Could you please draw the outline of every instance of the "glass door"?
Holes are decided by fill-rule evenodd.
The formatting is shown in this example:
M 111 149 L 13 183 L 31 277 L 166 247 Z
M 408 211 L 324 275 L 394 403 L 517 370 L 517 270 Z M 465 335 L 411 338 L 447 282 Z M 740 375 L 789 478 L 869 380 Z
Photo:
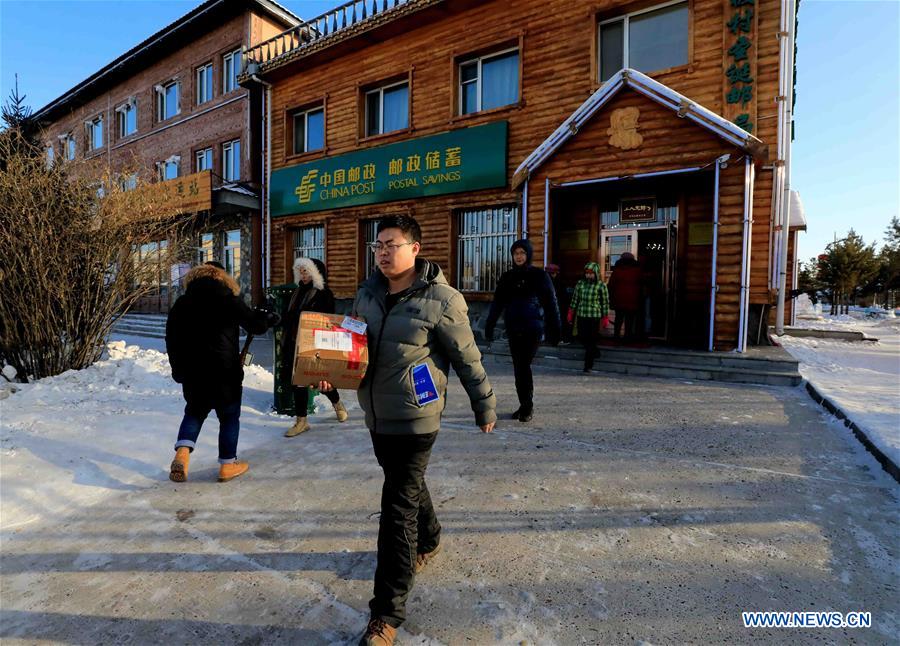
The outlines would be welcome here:
M 611 275 L 612 269 L 623 253 L 630 252 L 637 258 L 637 230 L 630 230 L 628 231 L 605 231 L 602 233 L 601 246 L 601 253 L 602 261 L 601 265 L 602 277 L 607 283 Z

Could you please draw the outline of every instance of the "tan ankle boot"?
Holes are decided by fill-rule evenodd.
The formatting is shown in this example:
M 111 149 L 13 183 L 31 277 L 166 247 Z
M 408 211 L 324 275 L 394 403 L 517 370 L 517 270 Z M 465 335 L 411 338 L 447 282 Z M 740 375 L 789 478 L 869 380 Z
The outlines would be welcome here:
M 235 478 L 241 475 L 247 471 L 249 467 L 248 463 L 244 461 L 237 461 L 235 462 L 222 464 L 220 467 L 218 482 L 225 482 Z
M 339 401 L 333 405 L 337 420 L 342 423 L 348 420 L 348 414 L 342 402 Z
M 175 457 L 171 464 L 169 478 L 175 482 L 185 482 L 187 479 L 190 456 L 190 449 L 186 446 L 177 447 Z
M 310 428 L 307 417 L 297 417 L 295 423 L 289 430 L 285 432 L 284 437 L 293 437 L 302 433 L 309 430 Z
M 379 618 L 374 618 L 369 621 L 365 632 L 359 642 L 360 646 L 393 646 L 396 637 L 397 629 L 389 625 Z

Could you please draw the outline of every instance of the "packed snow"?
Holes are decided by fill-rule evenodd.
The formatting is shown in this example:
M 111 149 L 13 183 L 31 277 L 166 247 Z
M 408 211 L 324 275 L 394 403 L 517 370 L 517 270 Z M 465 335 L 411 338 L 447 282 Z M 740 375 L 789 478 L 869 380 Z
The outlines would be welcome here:
M 120 339 L 109 343 L 103 358 L 92 366 L 25 384 L 0 383 L 0 449 L 2 498 L 0 502 L 0 529 L 7 530 L 47 518 L 57 517 L 95 503 L 114 493 L 149 488 L 159 483 L 161 474 L 167 473 L 184 407 L 180 386 L 172 381 L 170 366 L 161 340 L 141 339 L 142 348 Z M 272 413 L 273 373 L 255 364 L 245 369 L 239 453 L 279 436 L 289 426 L 289 418 Z M 214 411 L 203 425 L 194 462 L 217 467 L 218 423 Z M 317 414 L 326 414 L 327 398 L 317 398 Z M 355 402 L 346 402 L 351 409 Z
M 802 307 L 798 312 L 796 327 L 811 329 L 862 332 L 870 340 L 859 341 L 783 336 L 778 339 L 789 352 L 801 362 L 800 372 L 820 393 L 845 412 L 877 447 L 896 464 L 900 464 L 900 319 L 890 310 L 873 317 L 873 311 L 854 309 L 847 315 L 828 316 L 821 313 L 821 307 Z

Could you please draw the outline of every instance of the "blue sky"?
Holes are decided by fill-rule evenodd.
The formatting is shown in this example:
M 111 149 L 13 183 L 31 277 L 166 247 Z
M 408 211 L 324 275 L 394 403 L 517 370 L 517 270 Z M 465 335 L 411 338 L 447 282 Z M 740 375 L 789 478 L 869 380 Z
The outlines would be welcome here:
M 810 230 L 800 238 L 801 260 L 816 254 L 835 236 L 842 237 L 851 226 L 868 241 L 882 242 L 884 230 L 892 216 L 900 216 L 900 29 L 900 0 L 802 0 L 798 36 L 798 68 L 796 120 L 792 186 L 802 194 Z M 13 73 L 19 72 L 20 86 L 33 109 L 43 106 L 139 42 L 199 4 L 199 0 L 93 0 L 0 0 L 0 88 L 4 102 L 13 84 Z M 313 17 L 341 3 L 329 0 L 284 0 L 283 4 L 303 18 Z

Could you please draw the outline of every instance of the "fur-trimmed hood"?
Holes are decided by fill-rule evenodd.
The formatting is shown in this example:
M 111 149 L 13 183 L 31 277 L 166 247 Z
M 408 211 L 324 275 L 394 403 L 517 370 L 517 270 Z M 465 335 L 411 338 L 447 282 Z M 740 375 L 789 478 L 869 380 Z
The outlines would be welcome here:
M 212 265 L 203 264 L 192 268 L 186 275 L 183 280 L 183 286 L 186 291 L 193 282 L 202 279 L 210 279 L 218 281 L 224 285 L 237 297 L 240 293 L 240 287 L 232 277 L 227 272 Z
M 303 257 L 295 259 L 293 266 L 293 275 L 295 283 L 300 284 L 300 277 L 299 273 L 301 268 L 305 269 L 312 277 L 312 284 L 315 289 L 320 290 L 325 288 L 326 278 L 324 268 L 324 264 L 314 259 Z

